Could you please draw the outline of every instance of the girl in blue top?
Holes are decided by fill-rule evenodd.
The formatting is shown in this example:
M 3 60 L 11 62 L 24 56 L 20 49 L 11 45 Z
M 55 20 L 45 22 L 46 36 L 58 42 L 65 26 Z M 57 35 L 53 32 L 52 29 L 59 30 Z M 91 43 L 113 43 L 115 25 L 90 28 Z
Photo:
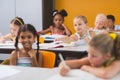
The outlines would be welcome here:
M 15 44 L 16 50 L 12 51 L 10 59 L 10 65 L 26 66 L 41 67 L 42 65 L 42 56 L 39 51 L 39 36 L 35 28 L 30 24 L 25 24 L 24 26 L 19 29 L 18 34 L 16 38 Z M 35 40 L 37 36 L 37 50 L 34 50 L 32 47 L 32 46 L 35 41 Z M 18 40 L 22 45 L 24 47 L 20 48 L 18 47 Z

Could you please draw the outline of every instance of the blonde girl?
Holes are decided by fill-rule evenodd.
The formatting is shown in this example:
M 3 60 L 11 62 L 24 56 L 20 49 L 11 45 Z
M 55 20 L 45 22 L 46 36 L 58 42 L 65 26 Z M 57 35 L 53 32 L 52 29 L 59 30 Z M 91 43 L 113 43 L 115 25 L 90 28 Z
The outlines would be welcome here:
M 89 43 L 88 50 L 87 48 L 88 55 L 89 56 L 78 60 L 70 60 L 66 61 L 67 67 L 65 67 L 64 68 L 63 63 L 60 63 L 59 67 L 60 71 L 60 74 L 64 76 L 68 73 L 70 69 L 79 68 L 85 71 L 87 71 L 93 74 L 98 77 L 105 78 L 111 78 L 118 74 L 119 72 L 120 74 L 120 67 L 119 69 L 120 63 L 120 35 L 114 34 L 114 33 L 109 35 L 107 34 L 99 34 L 97 35 L 93 38 L 92 39 Z
M 0 40 L 1 43 L 4 43 L 8 40 L 10 40 L 14 42 L 18 32 L 19 28 L 24 25 L 24 22 L 22 18 L 20 17 L 15 17 L 15 18 L 11 20 L 10 25 L 10 33 L 6 34 L 6 35 L 1 37 Z
M 88 22 L 86 17 L 82 15 L 78 16 L 76 16 L 73 21 L 73 25 L 76 32 L 77 33 L 75 33 L 69 37 L 59 38 L 61 39 L 56 39 L 56 41 L 58 40 L 62 40 L 61 41 L 69 43 L 74 42 L 81 40 L 86 40 L 91 38 L 90 34 L 88 30 Z M 84 44 L 84 41 L 83 42 Z M 86 43 L 86 42 L 85 41 L 85 43 Z

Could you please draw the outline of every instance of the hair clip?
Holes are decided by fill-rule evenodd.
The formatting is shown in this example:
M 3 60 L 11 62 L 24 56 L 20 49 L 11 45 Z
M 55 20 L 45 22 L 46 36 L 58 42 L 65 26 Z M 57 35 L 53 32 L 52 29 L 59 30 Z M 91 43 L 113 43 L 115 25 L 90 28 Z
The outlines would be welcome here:
M 109 35 L 114 41 L 116 39 L 117 35 L 116 33 L 110 33 Z
M 59 11 L 55 10 L 53 12 L 53 16 L 55 16 L 58 12 Z
M 59 12 L 54 12 L 53 15 L 54 16 Z
M 15 17 L 15 21 L 16 19 L 22 26 L 23 24 L 19 19 L 19 17 Z

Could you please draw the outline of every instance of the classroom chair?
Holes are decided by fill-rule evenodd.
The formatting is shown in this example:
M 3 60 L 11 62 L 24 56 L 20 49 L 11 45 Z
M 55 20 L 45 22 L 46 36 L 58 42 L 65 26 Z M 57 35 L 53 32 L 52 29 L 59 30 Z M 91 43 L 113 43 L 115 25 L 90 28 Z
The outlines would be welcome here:
M 46 68 L 53 68 L 55 64 L 56 56 L 57 55 L 53 52 L 49 51 L 40 51 L 43 56 L 43 67 Z
M 53 52 L 49 51 L 40 51 L 43 56 L 43 68 L 53 68 L 55 64 L 56 56 L 57 55 Z M 7 59 L 5 60 L 0 64 L 6 65 L 9 65 L 10 64 L 10 60 L 9 59 Z
M 10 60 L 8 59 L 6 59 L 0 64 L 5 65 L 9 65 L 10 64 Z

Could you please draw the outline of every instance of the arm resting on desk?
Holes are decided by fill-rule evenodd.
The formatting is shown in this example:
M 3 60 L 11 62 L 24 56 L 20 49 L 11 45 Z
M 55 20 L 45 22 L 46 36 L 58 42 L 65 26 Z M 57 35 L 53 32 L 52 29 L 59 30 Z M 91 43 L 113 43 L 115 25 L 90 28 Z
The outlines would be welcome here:
M 113 62 L 110 66 L 106 67 L 98 68 L 87 66 L 83 66 L 81 69 L 89 72 L 97 76 L 97 77 L 106 78 L 107 79 L 112 78 L 120 72 L 120 60 L 118 61 Z

